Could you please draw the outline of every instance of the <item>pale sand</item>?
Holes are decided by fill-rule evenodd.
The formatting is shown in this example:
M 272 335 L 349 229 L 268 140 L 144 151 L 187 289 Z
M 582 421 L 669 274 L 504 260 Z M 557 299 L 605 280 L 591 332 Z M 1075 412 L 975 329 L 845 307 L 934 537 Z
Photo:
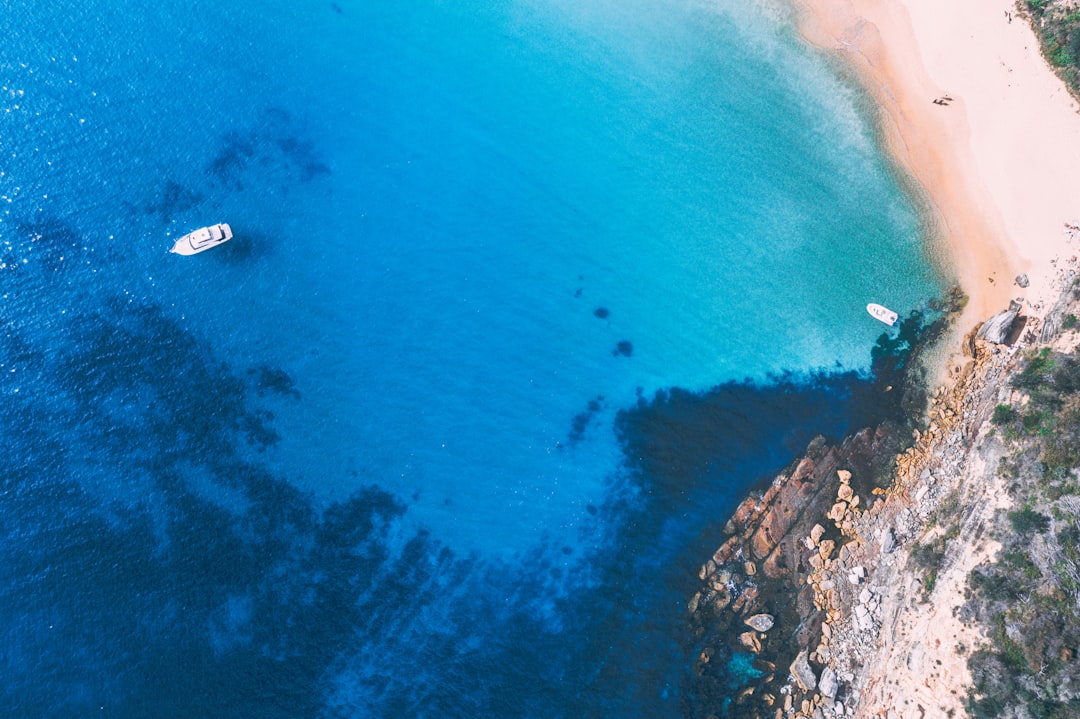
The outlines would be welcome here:
M 962 332 L 1007 306 L 1011 298 L 1023 297 L 1034 306 L 1056 297 L 1054 261 L 1074 254 L 1064 224 L 1080 221 L 1080 115 L 1067 90 L 1042 59 L 1032 30 L 1008 0 L 795 0 L 801 32 L 815 45 L 834 51 L 857 72 L 882 109 L 881 128 L 890 151 L 924 190 L 937 226 L 952 253 L 956 273 L 971 302 L 960 323 Z M 1025 272 L 1032 283 L 1026 290 L 1014 285 L 1014 277 Z M 932 103 L 933 99 L 947 95 L 955 99 L 946 107 Z M 1005 12 L 1015 13 L 1010 24 Z

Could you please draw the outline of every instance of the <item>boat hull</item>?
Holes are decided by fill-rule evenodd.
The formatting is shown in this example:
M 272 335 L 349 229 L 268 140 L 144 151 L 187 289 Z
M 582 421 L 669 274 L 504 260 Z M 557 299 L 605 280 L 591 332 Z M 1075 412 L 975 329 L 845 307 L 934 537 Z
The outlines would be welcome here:
M 897 313 L 879 304 L 873 303 L 867 304 L 867 311 L 871 316 L 887 325 L 891 326 L 895 325 L 899 317 Z
M 197 254 L 206 250 L 224 243 L 233 238 L 233 233 L 229 224 L 222 223 L 204 227 L 187 234 L 178 239 L 170 250 L 171 253 L 187 256 Z

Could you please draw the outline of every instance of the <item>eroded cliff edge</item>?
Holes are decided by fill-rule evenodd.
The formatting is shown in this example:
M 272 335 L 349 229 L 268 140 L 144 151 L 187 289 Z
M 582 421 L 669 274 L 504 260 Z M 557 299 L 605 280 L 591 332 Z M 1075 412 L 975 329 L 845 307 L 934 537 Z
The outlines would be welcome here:
M 1041 347 L 1070 341 L 1061 335 L 1076 335 L 1073 259 L 1057 279 L 1063 295 L 1054 306 L 1021 309 L 1012 337 L 994 336 L 1005 345 L 969 334 L 949 367 L 947 381 L 932 391 L 925 416 L 914 431 L 888 426 L 863 430 L 834 447 L 817 440 L 759 496 L 745 500 L 727 524 L 728 539 L 700 570 L 701 588 L 687 603 L 699 649 L 695 665 L 698 685 L 695 715 L 765 717 L 895 717 L 966 716 L 973 680 L 967 666 L 971 652 L 986 642 L 991 630 L 968 606 L 970 572 L 997 558 L 1005 512 L 1018 500 L 1010 496 L 998 467 L 1011 450 L 995 425 L 995 408 L 1018 399 L 1011 382 Z M 722 684 L 732 673 L 717 666 L 740 652 L 755 658 L 738 695 L 721 702 Z M 901 453 L 893 450 L 901 441 L 909 447 Z

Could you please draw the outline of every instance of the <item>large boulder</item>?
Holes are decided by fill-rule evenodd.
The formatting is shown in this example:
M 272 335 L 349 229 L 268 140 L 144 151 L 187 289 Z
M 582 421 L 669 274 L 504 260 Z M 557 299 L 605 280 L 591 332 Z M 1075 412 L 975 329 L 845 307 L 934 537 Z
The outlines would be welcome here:
M 808 661 L 808 651 L 804 648 L 798 655 L 790 667 L 789 671 L 803 692 L 810 692 L 817 688 L 817 678 Z
M 995 314 L 984 323 L 977 333 L 978 337 L 997 344 L 1004 344 L 1008 338 L 1022 305 L 1014 300 L 1010 302 L 1009 309 Z
M 774 619 L 772 615 L 764 613 L 759 613 L 744 619 L 744 623 L 748 626 L 759 632 L 768 632 L 774 625 Z
M 894 531 L 891 527 L 887 527 L 882 536 L 881 544 L 882 544 L 882 553 L 893 553 L 898 547 L 898 545 Z
M 739 640 L 741 644 L 755 654 L 760 653 L 762 648 L 755 632 L 747 631 L 739 635 Z

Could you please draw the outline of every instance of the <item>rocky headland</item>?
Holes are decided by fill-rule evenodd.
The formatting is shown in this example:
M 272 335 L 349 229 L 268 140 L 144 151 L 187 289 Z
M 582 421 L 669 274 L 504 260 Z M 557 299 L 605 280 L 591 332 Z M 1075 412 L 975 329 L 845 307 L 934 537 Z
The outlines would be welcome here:
M 746 499 L 726 524 L 727 540 L 700 569 L 701 589 L 688 600 L 689 617 L 700 649 L 694 667 L 700 687 L 696 717 L 908 717 L 965 716 L 975 696 L 968 662 L 972 651 L 985 644 L 992 631 L 970 606 L 969 574 L 997 557 L 1007 509 L 1014 505 L 999 468 L 1010 447 L 997 430 L 1001 404 L 1017 400 L 1011 383 L 1039 347 L 1063 343 L 1062 335 L 1076 335 L 1075 256 L 1055 276 L 1061 298 L 1050 307 L 1016 302 L 965 337 L 911 425 L 865 428 L 834 447 L 817 438 L 761 495 Z M 725 673 L 715 665 L 743 652 L 756 657 L 738 696 L 720 702 Z

